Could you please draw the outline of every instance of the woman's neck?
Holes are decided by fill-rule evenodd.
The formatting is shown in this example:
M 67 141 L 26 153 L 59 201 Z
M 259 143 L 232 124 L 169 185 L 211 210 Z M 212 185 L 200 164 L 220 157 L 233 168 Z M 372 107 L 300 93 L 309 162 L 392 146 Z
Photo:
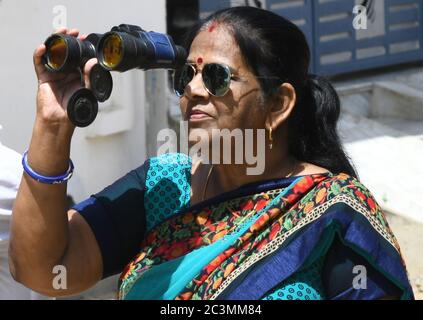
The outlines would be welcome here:
M 267 147 L 262 161 L 264 161 L 264 169 L 262 173 L 258 174 L 249 174 L 247 170 L 250 166 L 247 164 L 209 164 L 197 163 L 193 164 L 192 179 L 192 202 L 195 203 L 215 196 L 219 194 L 233 190 L 250 183 L 287 177 L 314 174 L 329 172 L 324 168 L 297 160 L 289 154 L 286 146 L 279 142 L 271 150 Z
M 263 171 L 259 174 L 254 174 L 248 173 L 255 170 L 247 170 L 250 166 L 247 164 L 226 164 L 204 165 L 204 171 L 211 174 L 203 174 L 203 177 L 209 177 L 208 181 L 204 180 L 206 188 L 205 197 L 208 198 L 218 194 L 236 189 L 244 185 L 255 182 L 286 177 L 296 175 L 300 168 L 299 162 L 289 155 L 287 151 L 284 147 L 279 145 L 280 146 L 276 146 L 271 150 L 267 147 L 262 161 L 264 161 Z M 214 166 L 210 173 L 211 166 Z

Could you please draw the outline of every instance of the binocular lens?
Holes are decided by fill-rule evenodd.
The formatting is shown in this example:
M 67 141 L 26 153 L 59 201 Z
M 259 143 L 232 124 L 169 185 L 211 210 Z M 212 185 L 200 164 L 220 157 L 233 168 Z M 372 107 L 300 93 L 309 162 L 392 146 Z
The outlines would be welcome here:
M 113 80 L 111 75 L 109 71 L 105 70 L 100 64 L 95 64 L 91 70 L 90 75 L 90 79 L 91 89 L 96 99 L 100 102 L 104 102 L 109 99 L 112 92 L 113 86 Z
M 102 51 L 102 57 L 104 65 L 112 69 L 116 67 L 121 61 L 123 57 L 123 48 L 122 41 L 121 37 L 116 34 L 110 34 L 104 41 Z
M 73 124 L 78 127 L 86 127 L 90 125 L 96 118 L 98 113 L 98 103 L 93 93 L 89 90 L 85 88 L 81 88 L 74 93 L 71 97 L 68 103 L 67 108 L 68 117 Z
M 56 37 L 48 44 L 46 53 L 48 66 L 49 65 L 52 69 L 56 70 L 60 69 L 64 64 L 66 60 L 67 54 L 67 45 L 65 39 L 61 37 Z

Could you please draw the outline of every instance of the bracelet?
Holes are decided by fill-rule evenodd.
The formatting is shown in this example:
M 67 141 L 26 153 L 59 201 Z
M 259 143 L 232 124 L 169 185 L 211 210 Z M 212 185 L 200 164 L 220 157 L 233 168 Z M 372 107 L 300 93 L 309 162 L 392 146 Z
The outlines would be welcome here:
M 72 177 L 74 169 L 74 165 L 72 161 L 73 160 L 69 160 L 69 167 L 67 171 L 63 175 L 55 176 L 44 176 L 36 172 L 29 166 L 27 157 L 28 155 L 28 151 L 25 151 L 25 152 L 22 159 L 22 163 L 24 171 L 32 178 L 37 181 L 41 183 L 48 184 L 59 184 L 63 183 L 67 181 Z

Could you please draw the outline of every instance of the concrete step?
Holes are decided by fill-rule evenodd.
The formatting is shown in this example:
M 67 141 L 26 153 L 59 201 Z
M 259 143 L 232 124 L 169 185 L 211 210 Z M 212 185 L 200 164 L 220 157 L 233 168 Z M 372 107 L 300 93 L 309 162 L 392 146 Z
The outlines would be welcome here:
M 423 223 L 423 187 L 421 183 L 423 176 L 423 95 L 417 89 L 393 82 L 376 82 L 369 83 L 346 85 L 338 89 L 342 103 L 342 112 L 339 126 L 339 130 L 347 151 L 355 165 L 360 176 L 360 180 L 370 189 L 383 209 L 397 215 Z

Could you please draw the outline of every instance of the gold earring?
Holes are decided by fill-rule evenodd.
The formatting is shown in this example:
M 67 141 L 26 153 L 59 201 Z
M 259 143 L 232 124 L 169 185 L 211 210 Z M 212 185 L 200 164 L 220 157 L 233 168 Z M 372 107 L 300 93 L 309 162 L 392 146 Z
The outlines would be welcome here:
M 271 151 L 273 148 L 273 140 L 272 131 L 272 127 L 270 127 L 269 132 L 269 147 Z

